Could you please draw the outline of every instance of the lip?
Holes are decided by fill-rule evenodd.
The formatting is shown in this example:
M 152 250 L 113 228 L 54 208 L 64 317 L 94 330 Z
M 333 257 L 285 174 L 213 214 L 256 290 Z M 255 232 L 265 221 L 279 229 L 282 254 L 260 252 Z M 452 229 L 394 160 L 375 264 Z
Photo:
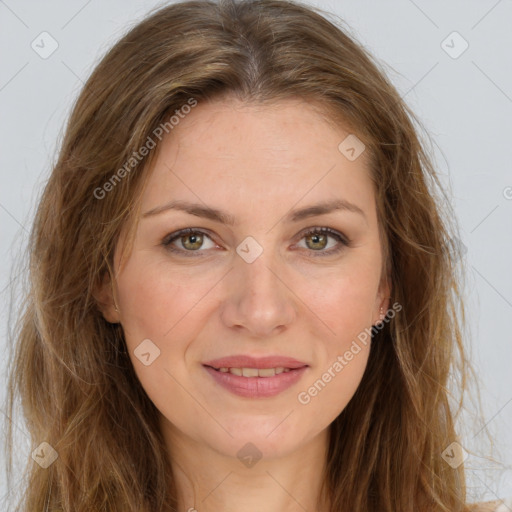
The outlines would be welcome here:
M 309 366 L 307 365 L 308 364 L 289 357 L 283 356 L 276 356 L 254 357 L 246 355 L 234 355 L 205 362 L 203 365 L 215 368 L 220 368 L 224 367 L 231 368 L 256 368 L 263 369 L 281 367 L 293 369 L 296 369 Z M 250 379 L 250 377 L 246 377 L 246 379 Z
M 210 366 L 204 365 L 205 370 L 212 376 L 215 381 L 225 389 L 238 396 L 255 399 L 260 398 L 268 398 L 279 394 L 297 383 L 308 369 L 307 365 L 270 377 L 247 377 L 239 376 L 229 373 L 224 373 L 217 370 Z M 280 358 L 281 362 L 284 359 Z

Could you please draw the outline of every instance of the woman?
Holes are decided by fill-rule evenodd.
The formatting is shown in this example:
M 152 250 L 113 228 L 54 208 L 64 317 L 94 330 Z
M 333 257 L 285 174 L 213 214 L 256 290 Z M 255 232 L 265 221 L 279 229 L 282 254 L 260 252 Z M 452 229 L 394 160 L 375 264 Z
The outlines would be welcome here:
M 131 30 L 104 57 L 87 82 L 71 114 L 59 157 L 37 209 L 30 245 L 30 291 L 19 322 L 17 350 L 10 376 L 10 405 L 19 394 L 35 448 L 21 510 L 107 511 L 221 510 L 397 512 L 495 510 L 500 502 L 472 506 L 466 501 L 464 473 L 465 452 L 458 440 L 447 388 L 450 375 L 468 373 L 457 314 L 464 311 L 459 292 L 456 236 L 435 190 L 439 181 L 413 127 L 414 117 L 373 59 L 339 28 L 303 4 L 277 0 L 237 2 L 190 1 L 164 7 Z

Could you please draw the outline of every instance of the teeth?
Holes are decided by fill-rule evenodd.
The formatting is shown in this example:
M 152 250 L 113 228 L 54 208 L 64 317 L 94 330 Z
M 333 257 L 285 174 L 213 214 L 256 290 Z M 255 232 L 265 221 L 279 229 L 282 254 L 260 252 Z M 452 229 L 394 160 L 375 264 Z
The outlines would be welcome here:
M 261 369 L 253 368 L 231 368 L 223 367 L 218 369 L 221 373 L 231 373 L 238 376 L 249 377 L 272 377 L 279 374 L 289 372 L 291 369 L 282 367 Z

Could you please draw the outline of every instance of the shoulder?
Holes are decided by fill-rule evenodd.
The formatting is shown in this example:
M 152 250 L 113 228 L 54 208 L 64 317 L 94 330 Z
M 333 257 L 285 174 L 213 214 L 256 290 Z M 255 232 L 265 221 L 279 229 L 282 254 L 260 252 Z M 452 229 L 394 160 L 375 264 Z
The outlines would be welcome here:
M 510 498 L 501 500 L 497 500 L 486 502 L 477 503 L 472 505 L 470 509 L 471 512 L 512 512 L 512 497 Z

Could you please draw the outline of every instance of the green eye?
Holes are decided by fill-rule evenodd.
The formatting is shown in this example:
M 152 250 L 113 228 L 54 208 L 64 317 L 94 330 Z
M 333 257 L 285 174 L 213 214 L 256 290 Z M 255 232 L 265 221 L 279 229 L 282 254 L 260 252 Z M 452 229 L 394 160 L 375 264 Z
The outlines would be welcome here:
M 346 238 L 339 233 L 327 227 L 320 228 L 313 228 L 302 235 L 305 240 L 312 240 L 311 244 L 306 241 L 306 247 L 320 254 L 315 254 L 314 256 L 330 255 L 338 252 L 349 245 L 351 243 Z M 323 250 L 327 247 L 329 237 L 337 240 L 338 244 L 326 250 Z
M 211 238 L 207 234 L 201 231 L 190 228 L 186 228 L 170 235 L 161 243 L 173 252 L 197 252 L 201 249 L 204 242 L 204 237 Z M 176 240 L 181 240 L 181 244 L 184 249 L 177 248 L 172 245 Z
M 215 245 L 209 234 L 201 230 L 193 228 L 186 228 L 170 234 L 163 239 L 162 243 L 169 251 L 185 256 L 199 256 L 203 254 L 203 250 L 211 249 Z M 321 256 L 328 256 L 339 252 L 350 245 L 350 240 L 346 237 L 338 232 L 326 227 L 315 227 L 302 234 L 301 240 L 306 239 L 306 248 L 314 257 Z M 326 250 L 325 250 L 329 243 L 329 239 L 335 239 L 338 243 Z M 205 240 L 210 240 L 213 245 L 209 247 L 204 247 Z M 175 242 L 180 242 L 181 248 L 176 246 Z

